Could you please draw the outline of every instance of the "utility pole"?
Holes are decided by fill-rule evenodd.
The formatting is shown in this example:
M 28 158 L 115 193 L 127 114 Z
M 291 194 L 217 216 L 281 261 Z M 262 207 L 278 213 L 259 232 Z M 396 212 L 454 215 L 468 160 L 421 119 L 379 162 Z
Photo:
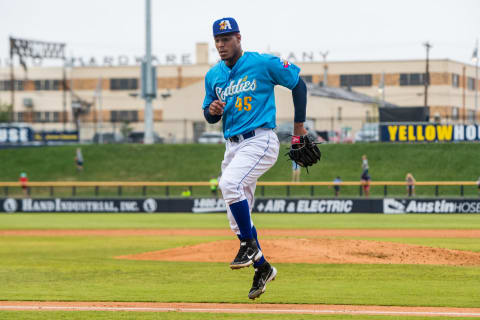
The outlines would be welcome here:
M 96 130 L 98 133 L 98 142 L 99 144 L 103 144 L 103 109 L 102 111 L 103 103 L 102 91 L 103 83 L 103 78 L 99 77 L 97 84 L 97 87 L 95 93 L 98 103 L 98 120 L 99 120 L 96 124 Z
M 426 70 L 424 80 L 425 89 L 424 92 L 424 107 L 427 107 L 428 105 L 428 89 L 430 80 L 429 73 L 429 52 L 431 47 L 432 49 L 432 46 L 428 41 L 423 44 L 426 48 Z
M 472 57 L 475 63 L 475 117 L 474 121 L 476 121 L 476 118 L 478 110 L 478 85 L 479 87 L 478 78 L 479 60 L 478 53 L 479 43 L 477 37 L 475 48 Z
M 144 122 L 145 129 L 144 134 L 144 144 L 153 144 L 153 120 L 152 97 L 152 87 L 151 48 L 151 0 L 145 0 L 146 8 L 146 51 L 145 55 L 146 75 L 146 81 L 145 85 L 146 89 L 145 103 Z
M 8 122 L 12 122 L 13 120 L 13 113 L 15 101 L 15 84 L 14 67 L 13 42 L 14 41 L 11 37 L 9 38 L 10 44 L 10 81 L 11 101 L 11 113 L 9 113 L 8 118 Z
M 65 57 L 63 60 L 62 77 L 63 75 L 62 82 L 62 100 L 63 110 L 63 114 L 66 114 L 67 104 L 67 77 L 66 75 L 67 61 Z M 66 120 L 64 117 L 63 122 L 63 130 L 65 133 L 66 129 Z M 80 133 L 81 132 L 77 133 L 80 134 Z
M 382 105 L 385 104 L 385 72 L 382 72 L 379 86 L 379 90 L 381 94 L 382 104 Z
M 328 83 L 328 70 L 327 59 L 326 61 L 329 51 L 325 51 L 327 52 L 320 52 L 321 56 L 322 54 L 324 65 L 324 73 L 323 86 L 326 87 L 327 87 Z

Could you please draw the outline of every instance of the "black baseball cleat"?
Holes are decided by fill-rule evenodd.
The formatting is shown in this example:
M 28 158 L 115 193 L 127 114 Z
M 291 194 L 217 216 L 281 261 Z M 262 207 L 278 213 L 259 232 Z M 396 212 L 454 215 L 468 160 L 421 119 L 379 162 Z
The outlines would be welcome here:
M 252 265 L 253 263 L 257 261 L 262 257 L 262 253 L 257 246 L 255 239 L 248 239 L 250 240 L 241 241 L 239 250 L 234 260 L 230 264 L 231 269 L 238 269 Z
M 248 297 L 253 300 L 258 297 L 265 292 L 266 288 L 266 284 L 271 281 L 275 280 L 277 273 L 276 268 L 272 266 L 266 261 L 264 264 L 255 269 L 255 275 L 254 275 L 252 287 L 249 292 Z

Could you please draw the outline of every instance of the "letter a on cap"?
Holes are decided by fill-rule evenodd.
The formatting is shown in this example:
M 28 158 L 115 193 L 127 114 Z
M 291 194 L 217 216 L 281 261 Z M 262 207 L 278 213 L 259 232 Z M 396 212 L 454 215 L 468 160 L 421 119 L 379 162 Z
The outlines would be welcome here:
M 219 25 L 220 25 L 220 30 L 231 30 L 232 28 L 230 22 L 231 21 L 226 20 L 222 20 Z

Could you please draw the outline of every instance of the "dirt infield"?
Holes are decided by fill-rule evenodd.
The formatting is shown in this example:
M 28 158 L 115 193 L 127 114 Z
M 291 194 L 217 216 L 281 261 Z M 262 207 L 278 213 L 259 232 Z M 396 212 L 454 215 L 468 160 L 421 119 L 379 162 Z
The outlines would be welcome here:
M 261 231 L 261 237 L 280 237 L 276 239 L 262 239 L 261 243 L 267 259 L 275 263 L 297 263 L 388 264 L 416 264 L 441 265 L 480 266 L 480 253 L 446 249 L 382 241 L 342 239 L 338 237 L 401 238 L 480 238 L 480 230 L 458 230 L 376 229 L 328 229 L 318 230 L 292 229 L 266 229 Z M 116 258 L 138 260 L 188 261 L 207 262 L 228 262 L 232 259 L 232 255 L 238 248 L 238 240 L 224 240 L 204 243 L 195 245 L 132 255 L 124 255 Z M 222 229 L 133 229 L 93 230 L 6 230 L 0 231 L 0 236 L 137 236 L 232 236 L 231 230 Z
M 436 248 L 398 243 L 363 240 L 333 239 L 305 239 L 290 238 L 288 239 L 269 239 L 261 241 L 262 249 L 268 261 L 276 263 L 306 263 L 319 264 L 323 263 L 360 264 L 412 264 L 480 266 L 480 253 Z M 121 259 L 144 260 L 180 261 L 215 262 L 230 262 L 233 256 L 238 249 L 238 240 L 226 240 L 203 243 L 195 245 L 144 253 L 117 257 Z
M 256 303 L 242 304 L 228 304 L 224 303 L 220 304 L 210 303 L 156 303 L 134 302 L 46 302 L 24 301 L 0 301 L 0 310 L 26 310 L 49 311 L 115 311 L 144 312 L 191 312 L 214 313 L 271 314 L 335 314 L 358 315 L 380 315 L 413 316 L 474 317 L 480 317 L 480 308 L 456 308 L 434 307 L 409 307 L 387 306 L 365 306 L 343 305 L 322 305 L 288 304 L 260 304 Z

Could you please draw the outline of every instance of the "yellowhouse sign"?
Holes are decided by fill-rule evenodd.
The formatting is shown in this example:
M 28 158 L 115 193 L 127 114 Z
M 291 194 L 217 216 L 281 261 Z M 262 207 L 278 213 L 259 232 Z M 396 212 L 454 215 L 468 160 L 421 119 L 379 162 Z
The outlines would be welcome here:
M 465 141 L 480 141 L 480 125 L 459 125 L 437 124 L 392 124 L 390 125 L 380 125 L 380 133 L 381 141 L 386 142 L 442 142 Z

